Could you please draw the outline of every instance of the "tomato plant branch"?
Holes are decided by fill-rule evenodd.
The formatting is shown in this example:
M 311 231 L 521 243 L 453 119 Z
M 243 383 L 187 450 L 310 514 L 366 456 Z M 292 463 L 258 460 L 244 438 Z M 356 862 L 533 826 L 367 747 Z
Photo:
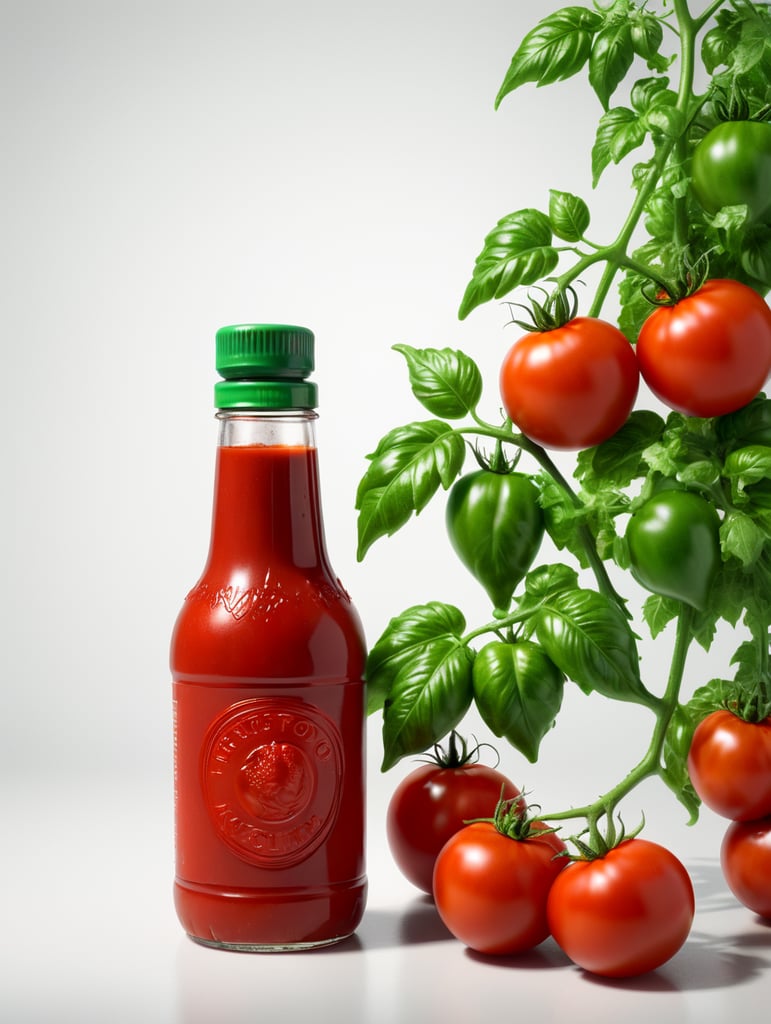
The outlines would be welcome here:
M 637 196 L 615 241 L 591 255 L 587 255 L 557 279 L 557 286 L 564 289 L 591 265 L 604 261 L 605 266 L 588 315 L 594 317 L 599 316 L 616 274 L 625 267 L 647 276 L 667 292 L 671 291 L 671 286 L 660 279 L 654 269 L 642 265 L 630 257 L 629 252 L 631 241 L 651 197 L 658 185 L 673 149 L 684 146 L 682 134 L 674 136 L 664 136 L 656 140 L 656 150 L 652 165 L 639 188 Z M 691 105 L 694 76 L 695 42 L 696 33 L 703 23 L 692 18 L 685 0 L 673 0 L 679 27 L 681 65 L 677 98 L 675 109 L 687 119 Z M 684 206 L 681 202 L 676 205 L 675 226 L 675 240 L 683 242 L 687 231 Z
M 692 622 L 693 612 L 689 605 L 682 604 L 677 623 L 677 629 L 667 686 L 664 694 L 655 708 L 651 707 L 656 716 L 656 722 L 647 751 L 641 760 L 624 779 L 592 803 L 582 807 L 554 813 L 541 814 L 543 820 L 553 821 L 583 818 L 587 820 L 590 833 L 590 843 L 596 840 L 599 833 L 599 822 L 604 816 L 612 830 L 612 816 L 619 802 L 642 782 L 659 771 L 664 742 L 671 719 L 678 704 L 688 649 L 692 639 Z

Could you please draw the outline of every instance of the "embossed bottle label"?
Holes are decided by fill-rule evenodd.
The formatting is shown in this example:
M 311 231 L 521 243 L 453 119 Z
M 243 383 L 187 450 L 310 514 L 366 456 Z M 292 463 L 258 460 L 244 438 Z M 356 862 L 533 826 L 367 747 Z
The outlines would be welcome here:
M 208 811 L 222 840 L 242 859 L 263 867 L 286 867 L 302 861 L 321 845 L 333 826 L 338 813 L 343 769 L 342 742 L 336 724 L 317 708 L 297 698 L 260 698 L 238 702 L 217 717 L 210 727 L 203 748 L 203 785 Z

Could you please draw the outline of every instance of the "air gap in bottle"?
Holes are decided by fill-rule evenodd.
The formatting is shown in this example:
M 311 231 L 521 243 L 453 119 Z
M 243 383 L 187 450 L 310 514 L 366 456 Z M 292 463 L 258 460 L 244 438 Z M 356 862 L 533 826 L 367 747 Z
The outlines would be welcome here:
M 352 934 L 362 918 L 367 888 L 364 858 L 365 779 L 364 638 L 357 612 L 330 564 L 325 545 L 315 435 L 317 387 L 309 378 L 314 366 L 314 335 L 302 327 L 264 324 L 227 326 L 216 333 L 217 371 L 223 379 L 214 386 L 219 428 L 210 547 L 203 573 L 186 598 L 174 628 L 171 649 L 175 725 L 176 909 L 183 928 L 197 942 L 217 947 L 256 952 L 306 949 L 337 942 Z

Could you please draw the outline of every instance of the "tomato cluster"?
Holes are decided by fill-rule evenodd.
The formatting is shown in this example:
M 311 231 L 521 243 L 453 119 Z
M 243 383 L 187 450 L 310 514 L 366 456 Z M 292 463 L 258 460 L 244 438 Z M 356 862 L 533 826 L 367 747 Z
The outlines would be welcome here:
M 721 845 L 721 865 L 728 886 L 740 902 L 762 917 L 771 918 L 771 716 L 757 722 L 747 721 L 730 711 L 721 709 L 707 715 L 695 729 L 688 756 L 688 770 L 693 787 L 706 806 L 731 821 Z
M 576 316 L 543 330 L 532 330 L 515 342 L 502 362 L 499 384 L 503 405 L 512 422 L 530 439 L 550 448 L 576 450 L 599 444 L 614 434 L 626 421 L 636 401 L 640 376 L 665 405 L 687 415 L 712 418 L 744 407 L 762 389 L 771 372 L 771 310 L 761 295 L 743 282 L 713 278 L 679 300 L 658 305 L 644 321 L 634 349 L 618 328 L 600 319 Z
M 574 860 L 570 858 L 565 844 L 549 826 L 531 815 L 524 797 L 510 781 L 485 765 L 460 763 L 448 767 L 446 762 L 424 765 L 407 774 L 395 791 L 388 808 L 387 835 L 396 862 L 411 883 L 433 895 L 437 913 L 453 935 L 473 950 L 488 955 L 516 955 L 536 947 L 551 934 L 572 962 L 589 972 L 610 977 L 630 977 L 658 968 L 679 950 L 689 933 L 694 913 L 694 896 L 690 879 L 681 862 L 662 846 L 639 838 L 623 838 L 609 849 Z

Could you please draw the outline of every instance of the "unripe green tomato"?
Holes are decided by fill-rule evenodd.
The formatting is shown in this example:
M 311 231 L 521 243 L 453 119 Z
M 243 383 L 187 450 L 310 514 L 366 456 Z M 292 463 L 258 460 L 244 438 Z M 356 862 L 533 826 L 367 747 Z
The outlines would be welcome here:
M 692 164 L 692 177 L 694 192 L 701 205 L 710 213 L 716 213 L 723 207 L 743 204 L 747 205 L 751 221 L 765 221 L 771 214 L 771 124 L 757 121 L 728 121 L 717 125 L 708 132 L 695 149 Z
M 677 599 L 699 610 L 705 608 L 710 588 L 720 565 L 719 518 L 713 505 L 701 496 L 689 491 L 665 490 L 653 496 L 631 516 L 626 532 L 632 574 L 647 589 L 656 594 Z
M 451 488 L 446 509 L 446 526 L 451 543 L 459 558 L 484 588 L 496 609 L 508 610 L 514 590 L 529 569 L 540 547 L 544 532 L 543 512 L 538 502 L 539 492 L 531 478 L 522 473 L 499 473 L 481 468 L 460 478 Z

